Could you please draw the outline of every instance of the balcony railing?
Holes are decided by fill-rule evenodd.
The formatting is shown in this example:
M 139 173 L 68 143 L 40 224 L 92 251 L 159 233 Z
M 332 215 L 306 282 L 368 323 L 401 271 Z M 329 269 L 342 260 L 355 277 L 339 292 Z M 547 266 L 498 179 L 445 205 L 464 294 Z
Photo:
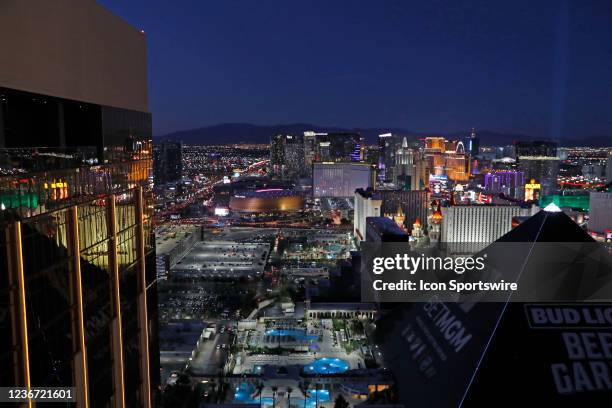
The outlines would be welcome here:
M 86 160 L 82 161 L 83 156 L 73 155 L 64 157 L 56 153 L 50 153 L 49 157 L 64 158 L 72 161 L 72 165 L 65 167 L 57 167 L 51 170 L 37 171 L 16 171 L 10 175 L 0 175 L 0 225 L 4 219 L 12 219 L 16 217 L 23 219 L 67 207 L 71 205 L 94 200 L 95 204 L 103 207 L 105 198 L 108 194 L 116 194 L 120 202 L 127 191 L 141 185 L 147 190 L 151 189 L 152 177 L 152 163 L 150 158 L 97 165 L 90 165 Z

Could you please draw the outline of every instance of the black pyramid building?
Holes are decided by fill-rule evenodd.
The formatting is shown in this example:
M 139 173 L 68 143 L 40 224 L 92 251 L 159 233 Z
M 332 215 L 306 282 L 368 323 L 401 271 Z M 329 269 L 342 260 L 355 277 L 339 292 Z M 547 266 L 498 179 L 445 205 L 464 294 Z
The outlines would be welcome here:
M 549 274 L 559 276 L 556 288 L 561 295 L 574 294 L 587 285 L 591 292 L 577 297 L 581 301 L 560 303 L 508 303 L 503 311 L 464 394 L 464 406 L 481 406 L 486 403 L 501 406 L 534 405 L 539 402 L 558 407 L 608 407 L 612 402 L 612 306 L 609 287 L 612 265 L 608 249 L 594 241 L 587 233 L 556 207 L 552 205 L 542 210 L 502 237 L 495 243 L 532 243 L 525 263 L 532 274 Z M 592 301 L 582 301 L 588 297 Z
M 539 212 L 502 237 L 482 252 L 506 251 L 506 256 L 520 266 L 521 279 L 553 287 L 554 291 L 544 291 L 546 296 L 557 295 L 564 299 L 597 299 L 596 301 L 532 302 L 528 303 L 514 301 L 491 303 L 448 303 L 433 299 L 428 303 L 405 304 L 377 324 L 385 334 L 381 340 L 385 359 L 397 377 L 400 402 L 408 407 L 508 407 L 540 405 L 562 407 L 609 407 L 612 401 L 612 305 L 609 290 L 599 291 L 592 282 L 608 289 L 612 270 L 610 254 L 558 208 L 551 206 Z M 545 278 L 533 281 L 533 277 L 539 275 Z

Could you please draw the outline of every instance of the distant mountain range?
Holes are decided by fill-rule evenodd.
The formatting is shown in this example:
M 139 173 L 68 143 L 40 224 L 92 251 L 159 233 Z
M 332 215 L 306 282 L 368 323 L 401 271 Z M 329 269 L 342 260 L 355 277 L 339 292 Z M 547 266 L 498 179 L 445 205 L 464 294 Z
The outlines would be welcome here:
M 302 123 L 275 125 L 256 125 L 244 123 L 228 123 L 174 132 L 161 136 L 155 137 L 156 140 L 168 139 L 180 141 L 187 144 L 211 145 L 219 144 L 253 143 L 260 144 L 269 143 L 271 136 L 277 134 L 297 134 L 310 130 L 318 132 L 358 132 L 365 137 L 369 144 L 377 143 L 378 134 L 391 133 L 406 136 L 411 139 L 435 135 L 439 135 L 452 139 L 463 139 L 469 135 L 469 130 L 458 131 L 444 134 L 440 133 L 427 133 L 398 128 L 346 128 L 330 126 L 320 126 Z M 499 146 L 510 145 L 516 140 L 535 140 L 535 137 L 519 134 L 510 134 L 476 129 L 482 146 Z M 560 146 L 584 146 L 603 147 L 612 145 L 612 136 L 594 136 L 578 140 L 564 140 L 558 141 Z

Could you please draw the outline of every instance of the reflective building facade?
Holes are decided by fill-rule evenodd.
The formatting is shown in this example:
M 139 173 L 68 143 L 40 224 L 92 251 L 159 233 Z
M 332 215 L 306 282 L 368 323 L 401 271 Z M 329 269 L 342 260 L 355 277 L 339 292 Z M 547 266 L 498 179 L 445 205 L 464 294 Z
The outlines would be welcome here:
M 300 134 L 296 135 L 288 135 L 281 134 L 272 136 L 270 146 L 270 171 L 273 176 L 286 180 L 294 180 L 307 174 L 305 167 L 304 137 Z
M 326 133 L 304 132 L 306 164 L 311 164 L 315 162 L 358 162 L 364 160 L 364 141 L 360 134 L 346 132 Z
M 317 198 L 324 197 L 353 197 L 356 189 L 361 188 L 365 189 L 373 186 L 373 176 L 372 167 L 366 163 L 334 163 L 327 162 L 323 163 L 313 163 L 313 197 Z
M 18 63 L 2 66 L 0 79 L 0 246 L 0 387 L 75 387 L 77 407 L 153 407 L 159 380 L 157 333 L 157 308 L 154 237 L 151 225 L 152 197 L 151 193 L 152 163 L 151 118 L 146 102 L 146 46 L 143 34 L 93 2 L 68 1 L 56 4 L 51 14 L 48 2 L 36 0 L 27 4 L 10 3 L 0 17 L 1 43 L 10 49 L 26 49 L 39 60 L 25 71 Z M 20 36 L 8 32 L 18 23 Z M 44 47 L 56 50 L 53 54 L 41 52 Z M 99 62 L 101 47 L 106 58 Z M 72 24 L 75 18 L 83 24 Z
M 525 174 L 526 179 L 532 179 L 541 184 L 542 195 L 550 195 L 555 193 L 557 189 L 557 178 L 559 170 L 560 159 L 557 154 L 557 144 L 553 142 L 543 141 L 521 141 L 515 143 L 516 160 L 518 169 Z
M 386 133 L 378 136 L 378 143 L 379 155 L 377 179 L 380 183 L 390 182 L 394 181 L 395 160 L 396 140 L 397 136 L 390 133 Z
M 154 155 L 153 159 L 154 165 L 154 177 L 156 185 L 163 185 L 168 183 L 172 183 L 180 181 L 182 176 L 182 143 L 177 141 L 165 140 L 154 147 Z

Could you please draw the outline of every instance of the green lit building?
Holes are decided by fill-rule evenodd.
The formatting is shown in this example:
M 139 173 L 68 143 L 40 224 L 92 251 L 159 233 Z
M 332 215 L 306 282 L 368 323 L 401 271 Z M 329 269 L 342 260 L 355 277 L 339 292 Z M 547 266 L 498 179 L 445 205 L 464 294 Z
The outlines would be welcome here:
M 565 207 L 574 208 L 589 212 L 589 195 L 587 194 L 585 195 L 549 195 L 541 197 L 539 201 L 539 206 L 544 209 L 548 204 L 553 203 L 561 208 Z

